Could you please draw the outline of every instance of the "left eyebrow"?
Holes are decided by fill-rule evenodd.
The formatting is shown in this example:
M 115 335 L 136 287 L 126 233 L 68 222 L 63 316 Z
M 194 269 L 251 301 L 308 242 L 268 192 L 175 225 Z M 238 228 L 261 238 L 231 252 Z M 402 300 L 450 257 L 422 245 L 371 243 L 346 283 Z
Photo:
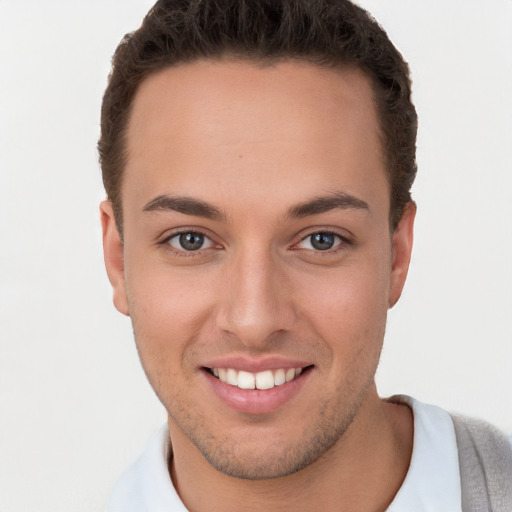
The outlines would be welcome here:
M 328 196 L 315 198 L 296 205 L 289 209 L 287 213 L 287 217 L 298 218 L 302 218 L 307 216 L 321 214 L 336 209 L 359 209 L 370 211 L 368 203 L 356 197 L 342 192 L 338 192 Z
M 184 196 L 176 196 L 160 195 L 148 202 L 143 209 L 144 212 L 164 211 L 175 211 L 187 215 L 203 217 L 210 219 L 217 220 L 225 219 L 225 214 L 215 206 L 207 202 L 190 197 Z

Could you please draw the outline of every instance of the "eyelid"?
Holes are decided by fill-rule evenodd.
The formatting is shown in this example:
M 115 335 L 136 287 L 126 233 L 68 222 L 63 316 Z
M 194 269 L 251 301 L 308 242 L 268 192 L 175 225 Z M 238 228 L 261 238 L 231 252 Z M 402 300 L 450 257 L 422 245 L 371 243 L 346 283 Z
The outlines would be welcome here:
M 222 244 L 216 242 L 214 235 L 210 234 L 209 230 L 201 227 L 196 227 L 182 226 L 165 231 L 159 238 L 160 238 L 155 244 L 160 245 L 167 246 L 168 249 L 177 253 L 185 253 L 188 255 L 194 255 L 213 248 L 222 248 Z M 192 234 L 192 233 L 200 235 L 210 242 L 208 247 L 203 247 L 194 251 L 188 251 L 182 248 L 173 246 L 169 243 L 172 239 L 184 234 Z
M 190 233 L 194 233 L 202 235 L 209 238 L 213 240 L 214 237 L 208 229 L 198 226 L 189 226 L 185 225 L 167 229 L 160 233 L 156 238 L 156 243 L 161 244 L 165 244 L 169 240 L 174 237 L 178 235 Z
M 197 252 L 208 249 L 214 246 L 213 240 L 208 236 L 203 233 L 196 231 L 186 231 L 182 232 L 178 232 L 173 234 L 167 238 L 166 243 L 170 245 L 174 249 L 178 251 L 191 252 Z M 182 247 L 179 247 L 179 241 L 176 246 L 171 243 L 174 239 L 179 240 L 180 237 L 185 234 L 200 235 L 203 239 L 203 246 L 200 248 L 193 251 L 192 250 L 188 251 Z
M 338 251 L 343 247 L 352 246 L 355 242 L 351 235 L 344 231 L 342 234 L 339 229 L 331 227 L 317 227 L 309 229 L 305 232 L 298 234 L 299 240 L 293 244 L 292 248 L 296 250 L 303 250 L 327 254 Z M 300 244 L 309 238 L 319 233 L 331 235 L 340 240 L 331 249 L 320 250 L 313 248 L 301 248 Z
M 324 232 L 316 232 L 309 235 L 301 239 L 297 246 L 305 242 L 309 241 L 309 244 L 312 245 L 311 241 L 312 237 L 318 234 L 322 233 L 322 234 L 331 236 L 334 238 L 334 242 L 333 246 L 326 249 L 322 251 L 322 250 L 314 248 L 313 246 L 304 249 L 322 252 L 327 252 L 333 250 L 339 246 L 344 242 L 340 235 L 323 231 Z
M 194 255 L 213 248 L 222 249 L 224 245 L 215 241 L 215 236 L 210 234 L 208 229 L 194 226 L 194 227 L 181 226 L 167 231 L 157 243 L 157 245 L 161 245 L 168 246 L 169 250 L 190 255 Z M 293 243 L 290 249 L 295 250 L 305 250 L 318 253 L 323 253 L 336 252 L 342 246 L 350 246 L 356 244 L 351 234 L 347 234 L 345 229 L 343 234 L 339 228 L 327 227 L 315 227 L 296 235 L 297 241 Z M 189 233 L 200 234 L 209 242 L 207 247 L 202 247 L 194 251 L 188 251 L 185 249 L 173 246 L 169 243 L 172 239 L 184 234 L 191 234 Z M 300 247 L 301 243 L 314 235 L 319 233 L 331 235 L 335 237 L 339 241 L 331 249 L 320 250 L 313 248 L 309 249 Z

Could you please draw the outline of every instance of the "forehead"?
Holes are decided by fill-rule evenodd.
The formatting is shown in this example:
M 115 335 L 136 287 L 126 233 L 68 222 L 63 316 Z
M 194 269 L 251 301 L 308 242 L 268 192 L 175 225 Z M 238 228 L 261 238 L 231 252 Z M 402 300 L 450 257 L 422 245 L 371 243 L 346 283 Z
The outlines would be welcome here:
M 283 200 L 304 199 L 298 195 L 318 195 L 339 189 L 357 196 L 358 188 L 367 188 L 365 194 L 387 192 L 387 181 L 383 167 L 378 124 L 370 81 L 360 70 L 350 68 L 334 70 L 296 61 L 265 65 L 246 62 L 205 60 L 169 68 L 152 75 L 143 82 L 135 97 L 128 128 L 127 141 L 127 164 L 122 201 L 164 194 L 193 194 L 208 200 L 214 190 L 218 198 L 230 190 L 239 194 L 259 191 L 261 197 L 280 186 Z

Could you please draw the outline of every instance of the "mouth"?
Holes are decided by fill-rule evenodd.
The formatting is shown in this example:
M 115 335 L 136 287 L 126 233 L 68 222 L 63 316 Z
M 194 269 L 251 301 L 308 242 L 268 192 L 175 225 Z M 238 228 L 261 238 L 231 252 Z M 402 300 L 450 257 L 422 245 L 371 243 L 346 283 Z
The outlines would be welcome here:
M 313 365 L 303 367 L 270 369 L 261 371 L 255 373 L 233 368 L 211 367 L 203 367 L 204 372 L 205 371 L 225 384 L 245 390 L 266 390 L 281 386 L 296 380 L 302 375 L 313 369 Z

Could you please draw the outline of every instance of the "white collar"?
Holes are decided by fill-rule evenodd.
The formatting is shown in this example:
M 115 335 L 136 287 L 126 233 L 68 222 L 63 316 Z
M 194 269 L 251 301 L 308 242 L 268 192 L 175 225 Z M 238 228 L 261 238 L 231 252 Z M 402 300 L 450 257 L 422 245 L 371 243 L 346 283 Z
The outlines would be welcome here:
M 401 395 L 390 398 L 390 401 L 406 403 L 412 408 L 414 416 L 414 431 L 413 450 L 409 470 L 403 483 L 387 512 L 462 512 L 461 501 L 461 488 L 457 445 L 453 423 L 449 414 L 439 407 L 422 403 L 408 396 Z
M 462 512 L 458 456 L 454 428 L 449 414 L 440 408 L 425 404 L 406 396 L 397 396 L 390 400 L 408 404 L 413 409 L 414 419 L 414 432 L 413 451 L 409 470 L 400 489 L 387 512 Z M 150 439 L 142 455 L 122 476 L 116 485 L 110 497 L 106 512 L 187 512 L 172 484 L 168 471 L 167 463 L 170 441 L 167 425 L 163 425 Z
M 106 512 L 187 512 L 174 487 L 168 471 L 167 463 L 170 446 L 170 439 L 167 424 L 163 424 L 161 428 L 152 435 L 140 457 L 124 472 L 111 493 Z

